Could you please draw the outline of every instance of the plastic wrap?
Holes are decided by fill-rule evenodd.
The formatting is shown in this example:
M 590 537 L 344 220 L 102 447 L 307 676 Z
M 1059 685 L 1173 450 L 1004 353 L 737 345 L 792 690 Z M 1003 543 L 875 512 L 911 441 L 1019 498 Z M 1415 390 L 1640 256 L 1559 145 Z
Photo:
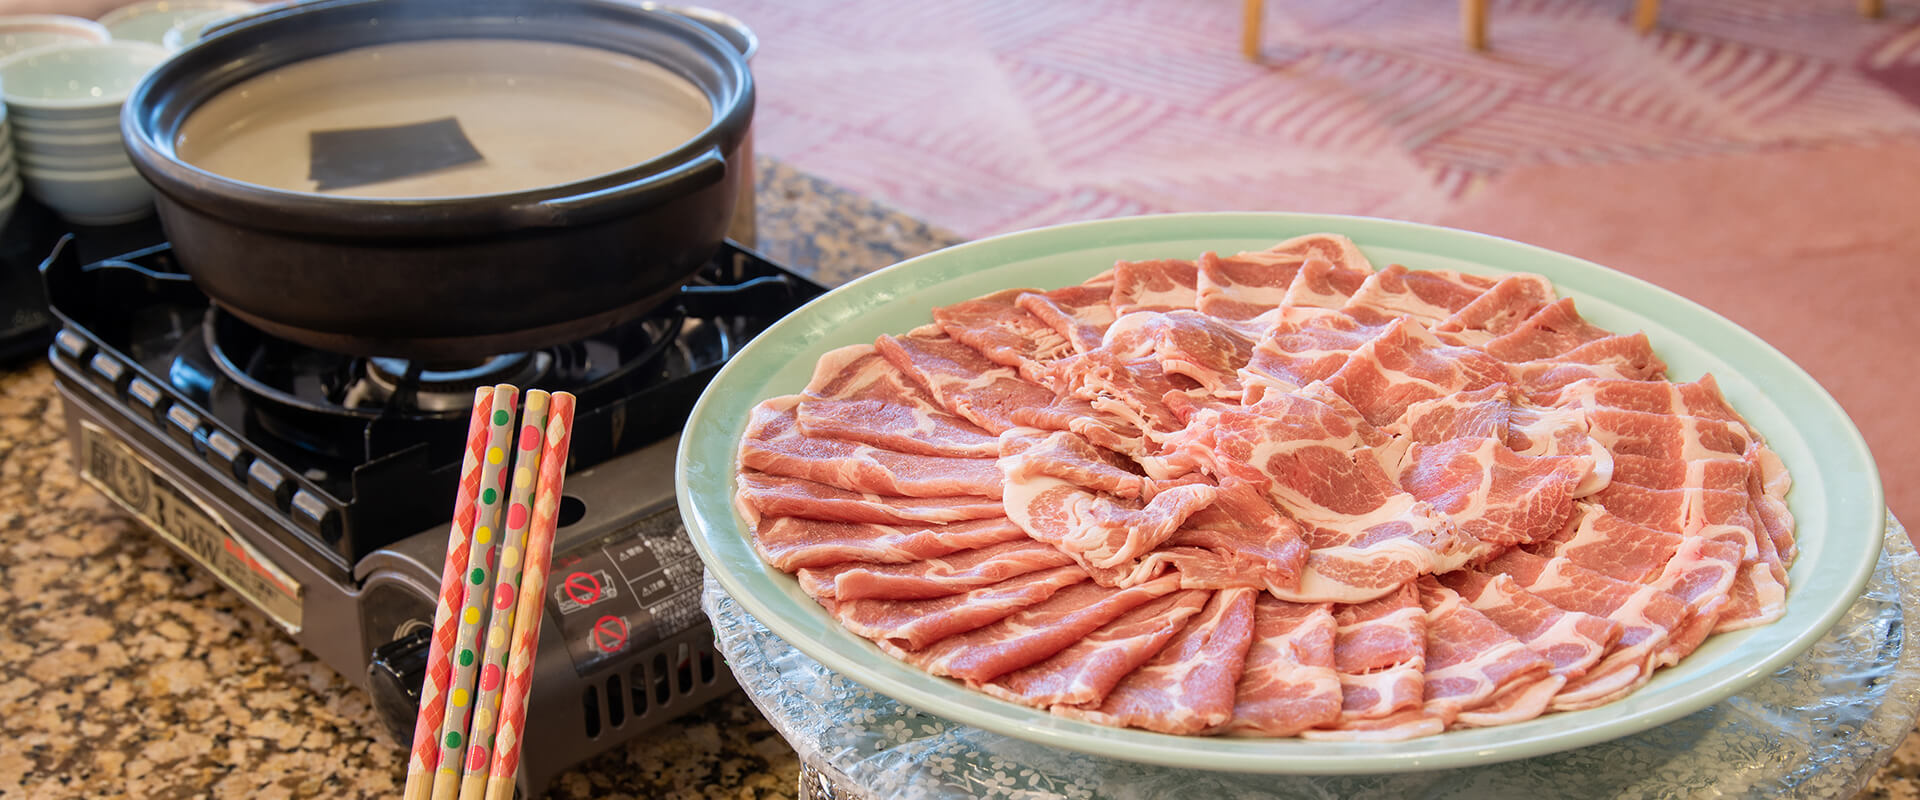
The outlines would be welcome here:
M 1740 694 L 1672 723 L 1621 739 L 1552 755 L 1467 769 L 1370 776 L 1265 776 L 1181 770 L 1089 756 L 1017 740 L 921 713 L 831 671 L 793 648 L 740 609 L 709 576 L 702 602 L 716 629 L 719 647 L 744 689 L 807 764 L 819 771 L 837 798 L 1192 798 L 1461 798 L 1846 797 L 1862 788 L 1909 732 L 1920 709 L 1920 648 L 1913 647 L 1917 633 L 1902 621 L 1920 609 L 1920 561 L 1900 524 L 1889 516 L 1884 550 L 1864 593 L 1834 628 L 1801 658 Z

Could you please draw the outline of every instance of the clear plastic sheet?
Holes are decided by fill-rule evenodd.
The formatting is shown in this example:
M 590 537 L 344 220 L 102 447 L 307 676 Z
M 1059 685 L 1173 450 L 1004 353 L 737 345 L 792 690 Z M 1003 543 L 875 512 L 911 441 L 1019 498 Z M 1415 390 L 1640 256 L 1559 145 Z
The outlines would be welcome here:
M 1885 548 L 1864 594 L 1831 631 L 1801 658 L 1740 695 L 1654 730 L 1573 751 L 1470 769 L 1371 776 L 1261 776 L 1181 770 L 1089 756 L 1025 742 L 920 713 L 823 667 L 779 638 L 739 608 L 709 576 L 702 599 L 722 652 L 747 693 L 804 760 L 824 775 L 838 798 L 1158 798 L 1461 798 L 1848 797 L 1860 790 L 1908 733 L 1920 708 L 1920 648 L 1915 648 L 1916 629 L 1902 622 L 1920 610 L 1920 561 L 1900 524 L 1889 515 Z

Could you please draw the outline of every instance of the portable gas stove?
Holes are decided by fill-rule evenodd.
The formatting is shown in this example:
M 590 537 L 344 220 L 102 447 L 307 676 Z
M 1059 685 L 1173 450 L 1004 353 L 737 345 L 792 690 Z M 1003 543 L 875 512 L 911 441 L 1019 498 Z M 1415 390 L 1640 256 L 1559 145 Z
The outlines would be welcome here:
M 68 238 L 41 267 L 49 302 L 60 326 L 49 349 L 80 474 L 180 552 L 218 577 L 335 670 L 369 691 L 398 741 L 411 740 L 469 405 L 477 385 L 503 382 L 579 396 L 519 783 L 530 795 L 561 770 L 734 689 L 699 604 L 702 568 L 679 522 L 672 476 L 679 429 L 710 376 L 748 339 L 823 288 L 730 242 L 671 303 L 644 319 L 565 345 L 462 364 L 421 364 L 316 351 L 267 336 L 208 303 L 163 244 L 85 264 Z

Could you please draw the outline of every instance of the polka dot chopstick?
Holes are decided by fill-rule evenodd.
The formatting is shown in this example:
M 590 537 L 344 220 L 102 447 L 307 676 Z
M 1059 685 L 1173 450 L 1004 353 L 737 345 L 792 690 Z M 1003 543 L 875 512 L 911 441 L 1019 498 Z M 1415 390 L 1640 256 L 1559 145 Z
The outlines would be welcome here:
M 440 727 L 452 671 L 449 656 L 457 640 L 458 614 L 466 594 L 462 578 L 469 555 L 482 478 L 482 465 L 489 436 L 488 422 L 495 388 L 483 387 L 476 391 L 457 491 L 439 597 L 432 628 L 426 674 L 420 695 L 420 708 L 410 756 L 404 799 L 423 800 L 429 797 L 440 754 Z
M 549 408 L 549 394 L 541 390 L 527 391 L 511 476 L 511 487 L 495 581 L 492 616 L 485 639 L 471 726 L 466 745 L 465 768 L 459 796 L 460 800 L 480 800 L 484 796 L 508 653 L 509 639 L 516 626 L 516 588 L 522 586 L 523 552 L 526 546 L 534 496 L 535 475 L 540 474 Z
M 575 397 L 564 392 L 552 395 L 525 552 L 525 566 L 518 594 L 518 605 L 498 717 L 498 726 L 485 795 L 485 800 L 512 800 L 534 663 L 538 647 L 546 586 L 572 428 Z
M 498 528 L 502 501 L 502 480 L 513 435 L 513 417 L 519 392 L 516 387 L 504 383 L 495 387 L 488 419 L 488 439 L 481 469 L 480 494 L 464 577 L 464 591 L 454 648 L 449 652 L 451 677 L 439 733 L 440 751 L 432 782 L 431 800 L 452 800 L 457 796 L 472 708 L 474 680 L 477 670 L 479 633 L 487 617 L 499 542 Z

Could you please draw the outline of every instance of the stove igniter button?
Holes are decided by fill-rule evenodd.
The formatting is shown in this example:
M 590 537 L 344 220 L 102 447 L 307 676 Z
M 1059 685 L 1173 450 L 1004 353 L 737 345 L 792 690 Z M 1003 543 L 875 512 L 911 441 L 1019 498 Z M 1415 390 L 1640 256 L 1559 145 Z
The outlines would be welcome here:
M 236 480 L 245 481 L 247 477 L 247 469 L 253 458 L 232 438 L 223 432 L 216 430 L 207 436 L 207 459 L 226 470 L 228 474 Z
M 201 433 L 202 421 L 198 414 L 181 405 L 172 405 L 165 413 L 168 432 L 176 441 L 192 450 L 197 448 L 195 439 L 205 436 Z
M 150 418 L 157 423 L 163 421 L 166 409 L 171 405 L 171 400 L 164 391 L 145 379 L 135 377 L 128 384 L 127 393 L 136 405 L 147 413 Z
M 71 329 L 63 329 L 55 336 L 54 345 L 56 350 L 75 362 L 85 363 L 94 350 L 92 343 L 81 334 Z
M 291 503 L 293 515 L 301 526 L 308 531 L 317 535 L 330 546 L 339 538 L 339 515 L 337 510 L 313 493 L 303 489 L 294 492 Z
M 249 490 L 259 499 L 271 503 L 277 508 L 284 511 L 289 508 L 294 489 L 292 482 L 273 467 L 261 461 L 255 460 L 248 466 L 247 473 Z
M 89 368 L 94 377 L 113 393 L 117 394 L 124 391 L 132 376 L 131 370 L 124 364 L 104 353 L 96 353 L 89 362 Z

